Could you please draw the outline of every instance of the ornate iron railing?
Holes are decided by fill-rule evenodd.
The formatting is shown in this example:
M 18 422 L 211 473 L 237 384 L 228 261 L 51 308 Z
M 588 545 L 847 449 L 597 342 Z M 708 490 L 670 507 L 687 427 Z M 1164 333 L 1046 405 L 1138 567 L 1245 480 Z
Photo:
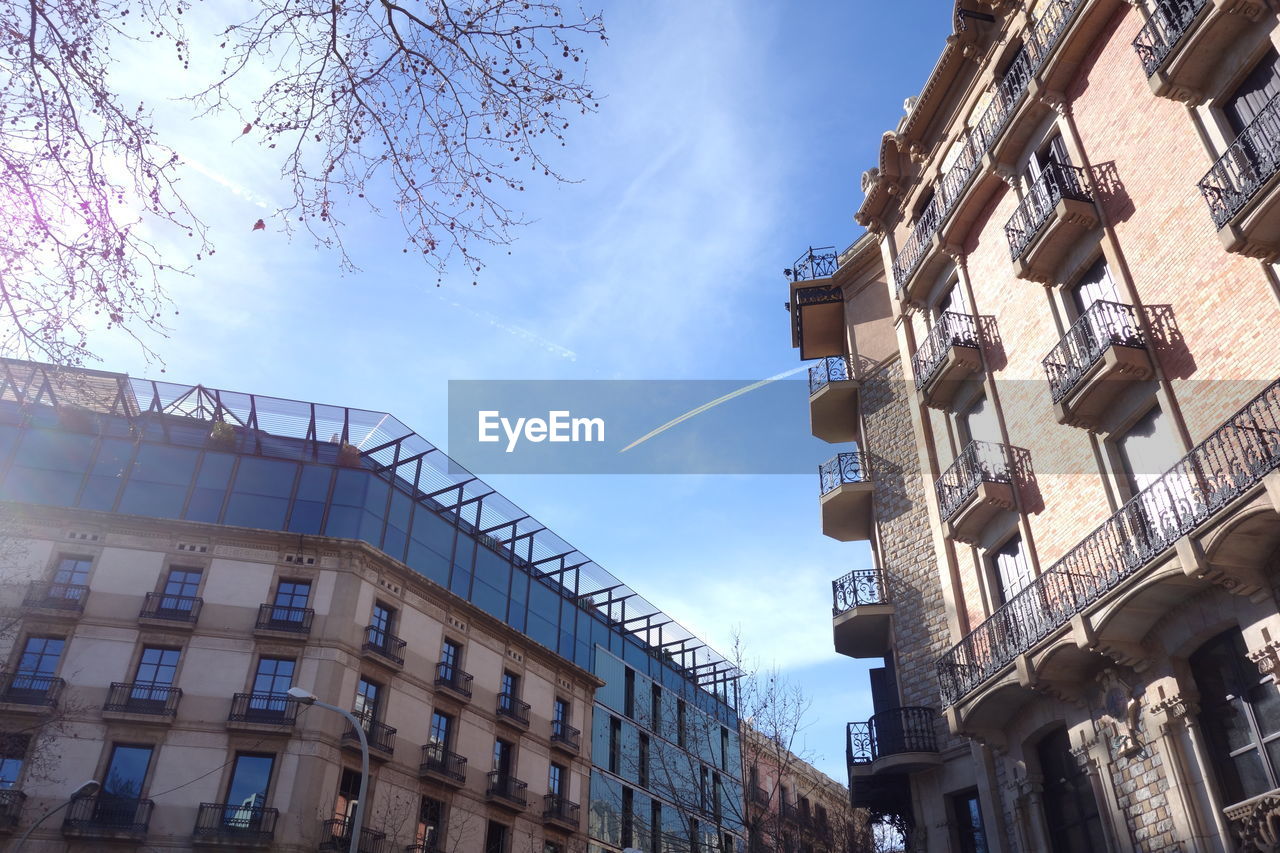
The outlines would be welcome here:
M 852 356 L 846 354 L 841 356 L 834 356 L 821 359 L 813 366 L 809 368 L 808 375 L 810 396 L 814 394 L 823 388 L 834 382 L 846 381 L 854 379 L 855 371 Z
M 757 805 L 768 806 L 770 802 L 770 796 L 769 791 L 757 784 L 751 784 L 748 789 L 748 794 L 752 803 Z
M 256 625 L 257 629 L 268 630 L 305 635 L 309 634 L 314 617 L 314 610 L 310 608 L 289 607 L 271 604 L 261 604 L 259 610 Z
M 269 725 L 290 726 L 295 725 L 298 709 L 298 702 L 285 693 L 237 693 L 233 695 L 228 721 L 233 722 Z
M 1017 449 L 998 443 L 974 440 L 969 442 L 953 463 L 936 482 L 935 486 L 941 517 L 950 521 L 972 496 L 983 482 L 1014 484 L 1016 467 L 1013 451 Z
M 1012 259 L 1016 260 L 1022 256 L 1034 238 L 1046 224 L 1052 215 L 1058 202 L 1064 199 L 1092 202 L 1093 198 L 1085 180 L 1083 169 L 1053 162 L 1046 166 L 1040 176 L 1028 190 L 1004 228 L 1008 240 Z
M 343 818 L 334 818 L 323 822 L 321 850 L 347 853 L 351 841 L 352 829 L 348 820 Z M 360 832 L 357 850 L 361 853 L 389 853 L 391 848 L 385 832 L 362 828 Z
M 7 789 L 0 789 L 0 828 L 12 830 L 18 825 L 21 815 L 21 811 L 27 796 L 20 790 L 12 788 Z
M 847 723 L 847 760 L 850 765 L 862 765 L 869 764 L 882 757 L 917 752 L 937 752 L 938 748 L 935 728 L 936 710 L 926 707 L 902 707 L 876 713 L 867 723 Z
M 405 640 L 373 625 L 369 625 L 366 629 L 366 637 L 363 646 L 363 650 L 371 652 L 389 660 L 401 667 L 404 663 L 404 650 L 407 644 Z
M 581 731 L 562 720 L 551 720 L 551 739 L 552 743 L 562 744 L 571 750 L 576 751 L 580 750 L 580 743 Z
M 83 835 L 92 835 L 98 833 L 116 834 L 121 833 L 139 836 L 145 835 L 148 830 L 153 804 L 152 800 L 112 796 L 105 793 L 77 798 L 71 801 L 63 824 L 64 830 Z
M 273 839 L 279 813 L 277 809 L 242 803 L 200 803 L 193 832 L 194 838 L 235 840 L 245 843 L 266 843 Z
M 1069 394 L 1093 365 L 1100 360 L 1109 347 L 1115 346 L 1145 348 L 1145 341 L 1134 306 L 1099 300 L 1085 310 L 1059 342 L 1043 360 L 1050 387 L 1053 402 L 1057 403 Z
M 1108 593 L 1205 521 L 1260 482 L 1264 475 L 1280 466 L 1280 380 L 1267 387 L 1156 481 L 1150 484 L 940 658 L 937 665 L 944 701 L 950 706 Z
M 529 715 L 530 707 L 529 703 L 522 701 L 512 693 L 499 693 L 496 711 L 498 715 L 505 717 L 525 726 L 529 725 Z
M 49 582 L 32 582 L 24 599 L 24 607 L 75 612 L 83 612 L 90 588 L 86 585 Z
M 1207 204 L 1216 227 L 1221 228 L 1245 206 L 1280 168 L 1280 94 L 1267 103 L 1202 179 L 1197 184 Z
M 580 804 L 569 801 L 565 796 L 557 794 L 546 794 L 544 798 L 544 806 L 543 815 L 544 819 L 553 821 L 576 828 L 580 822 Z
M 1208 3 L 1208 0 L 1160 0 L 1152 6 L 1150 17 L 1131 44 L 1139 57 L 1148 78 L 1156 73 Z
M 843 452 L 819 466 L 820 488 L 820 495 L 825 495 L 833 491 L 841 485 L 845 484 L 869 482 L 871 475 L 866 454 L 859 452 Z
M 889 603 L 884 575 L 881 569 L 854 570 L 841 578 L 832 581 L 833 606 L 833 615 L 838 615 L 861 605 L 882 604 Z
M 159 593 L 146 593 L 143 607 L 138 617 L 176 622 L 194 623 L 198 620 L 203 602 L 200 597 Z
M 0 673 L 0 701 L 18 704 L 55 707 L 66 682 L 63 679 L 46 675 L 18 671 L 14 673 Z
M 815 248 L 811 247 L 794 262 L 791 268 L 784 270 L 784 274 L 793 282 L 805 281 L 832 277 L 838 268 L 838 253 L 834 247 Z
M 393 753 L 397 729 L 380 722 L 367 713 L 352 712 L 359 722 L 366 735 L 369 748 L 389 755 Z M 344 733 L 344 740 L 358 742 L 359 738 L 353 727 L 349 723 Z
M 440 775 L 460 783 L 465 783 L 466 779 L 467 759 L 445 748 L 444 744 L 436 743 L 427 743 L 422 748 L 420 766 L 419 770 L 421 775 L 432 773 Z
M 918 269 L 929 249 L 930 242 L 940 226 L 943 216 L 940 195 L 936 193 L 922 212 L 907 240 L 899 248 L 892 265 L 898 300 L 903 301 L 906 296 L 906 284 Z
M 948 354 L 953 346 L 980 348 L 980 338 L 976 316 L 944 311 L 923 342 L 912 356 L 912 362 L 916 388 L 923 388 L 929 384 L 945 364 Z
M 487 774 L 488 784 L 486 792 L 489 797 L 522 807 L 527 806 L 527 784 L 509 774 L 502 771 L 492 771 Z
M 182 696 L 182 690 L 171 686 L 140 682 L 135 683 L 112 683 L 109 689 L 108 698 L 103 707 L 104 712 L 113 712 L 143 714 L 175 718 L 178 704 Z
M 445 687 L 465 698 L 470 698 L 472 694 L 472 675 L 463 671 L 459 668 L 444 662 L 437 663 L 435 685 L 439 687 Z

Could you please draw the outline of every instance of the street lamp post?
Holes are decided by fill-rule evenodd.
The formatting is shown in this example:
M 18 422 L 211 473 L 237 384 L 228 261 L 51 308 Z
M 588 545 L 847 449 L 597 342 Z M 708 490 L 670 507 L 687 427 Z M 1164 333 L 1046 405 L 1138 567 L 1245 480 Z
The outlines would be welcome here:
M 67 807 L 78 799 L 93 795 L 101 789 L 101 784 L 95 780 L 88 780 L 77 787 L 72 793 L 69 798 L 43 814 L 36 822 L 32 824 L 14 846 L 13 853 L 18 853 L 33 832 L 47 819 L 57 812 Z
M 359 845 L 362 828 L 369 768 L 369 752 L 366 732 L 355 716 L 344 708 L 320 701 L 317 696 L 299 687 L 294 686 L 287 691 L 287 695 L 304 705 L 318 707 L 338 713 L 348 720 L 358 736 L 361 752 L 361 774 L 356 807 L 352 822 L 349 853 L 359 853 Z

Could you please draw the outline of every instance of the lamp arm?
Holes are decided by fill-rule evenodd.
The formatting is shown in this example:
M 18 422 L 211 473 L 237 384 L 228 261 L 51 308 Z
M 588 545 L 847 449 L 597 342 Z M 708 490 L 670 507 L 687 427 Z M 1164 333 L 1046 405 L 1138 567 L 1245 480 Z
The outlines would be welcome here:
M 32 824 L 22 836 L 18 839 L 13 848 L 13 853 L 19 853 L 25 843 L 33 832 L 37 828 L 47 819 L 59 811 L 66 808 L 75 801 L 76 798 L 71 798 L 61 803 L 45 812 L 36 822 Z

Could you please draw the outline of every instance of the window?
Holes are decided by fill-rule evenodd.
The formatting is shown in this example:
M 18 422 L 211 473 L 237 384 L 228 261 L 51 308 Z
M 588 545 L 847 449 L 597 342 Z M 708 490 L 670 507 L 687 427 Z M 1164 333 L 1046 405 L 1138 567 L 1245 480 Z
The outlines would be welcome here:
M 60 555 L 53 574 L 52 586 L 49 592 L 49 598 L 61 598 L 74 601 L 80 601 L 84 595 L 84 591 L 81 587 L 87 586 L 89 571 L 93 560 L 88 557 Z
M 629 787 L 623 787 L 622 792 L 621 815 L 621 845 L 625 848 L 631 848 L 634 840 L 634 791 Z
M 662 828 L 662 808 L 661 804 L 658 800 L 654 799 L 650 801 L 650 853 L 658 853 L 663 835 Z
M 1043 739 L 1037 748 L 1043 779 L 1043 802 L 1047 833 L 1051 841 L 1053 853 L 1088 853 L 1108 849 L 1091 783 L 1087 775 L 1072 754 L 1066 728 L 1059 728 Z
M 493 758 L 493 769 L 505 777 L 512 775 L 514 760 L 514 744 L 501 739 L 495 739 Z
M 1234 628 L 1207 642 L 1190 657 L 1190 666 L 1200 694 L 1201 711 L 1198 720 L 1206 741 L 1225 805 L 1236 803 L 1280 786 L 1280 695 L 1273 681 L 1262 681 L 1256 667 L 1248 660 L 1242 633 Z
M 30 739 L 28 735 L 8 733 L 0 733 L 0 789 L 7 789 L 16 788 L 20 780 Z
M 170 570 L 165 583 L 158 610 L 190 614 L 194 605 L 194 599 L 198 592 L 202 573 L 200 569 L 175 567 Z
M 551 763 L 549 767 L 548 786 L 548 792 L 553 795 L 559 796 L 565 793 L 563 787 L 567 772 L 565 767 L 555 763 Z
M 428 851 L 435 850 L 442 846 L 444 833 L 443 825 L 444 803 L 429 797 L 424 796 L 421 800 L 418 821 L 415 833 L 415 844 Z
M 631 719 L 636 719 L 636 708 L 635 704 L 636 700 L 635 692 L 636 688 L 636 674 L 634 669 L 627 667 L 624 674 L 624 714 Z
M 1223 108 L 1230 127 L 1236 135 L 1240 134 L 1259 114 L 1266 105 L 1280 90 L 1280 56 L 1274 48 L 1270 48 L 1250 73 L 1227 99 Z
M 395 612 L 392 608 L 381 602 L 375 602 L 370 623 L 367 629 L 368 633 L 367 640 L 370 646 L 380 649 L 387 649 L 389 645 L 389 637 L 393 635 Z
M 1067 153 L 1064 140 L 1060 134 L 1055 134 L 1040 146 L 1029 160 L 1027 170 L 1027 178 L 1029 189 L 1034 188 L 1044 174 L 1050 173 L 1049 181 L 1056 179 L 1054 165 L 1070 165 L 1071 161 Z
M 152 754 L 153 747 L 146 745 L 115 745 L 105 771 L 101 778 L 102 786 L 94 807 L 94 820 L 100 824 L 115 825 L 132 825 L 135 821 L 138 803 L 142 796 Z
M 380 715 L 381 686 L 375 682 L 360 678 L 357 685 L 357 691 L 354 704 L 353 713 L 364 722 L 367 730 L 367 725 L 378 719 Z
M 223 824 L 236 829 L 251 830 L 259 827 L 263 818 L 275 756 L 270 754 L 237 753 L 227 791 L 222 817 Z
M 1097 301 L 1120 302 L 1119 295 L 1104 256 L 1100 256 L 1077 280 L 1071 288 L 1072 301 L 1078 316 L 1084 314 Z
M 953 281 L 938 306 L 938 312 L 939 316 L 944 313 L 953 313 L 970 316 L 974 313 L 968 303 L 967 294 L 958 281 Z
M 621 719 L 614 717 L 610 717 L 609 722 L 608 763 L 608 768 L 611 773 L 620 774 L 621 734 Z
M 990 559 L 995 577 L 996 605 L 1002 605 L 1014 597 L 1033 580 L 1031 567 L 1020 535 L 1015 535 L 993 552 Z
M 345 767 L 341 772 L 334 810 L 334 819 L 342 821 L 344 826 L 349 825 L 358 802 L 361 779 L 361 775 L 359 771 Z
M 966 445 L 974 440 L 1001 444 L 1001 435 L 995 410 L 984 393 L 976 399 L 957 416 L 957 422 L 962 443 Z M 980 458 L 978 463 L 983 464 L 988 460 Z
M 18 661 L 17 670 L 19 674 L 30 676 L 52 676 L 57 670 L 60 658 L 65 646 L 64 638 L 48 637 L 29 637 L 26 641 L 23 651 Z
M 484 853 L 507 853 L 508 837 L 508 827 L 491 820 L 486 825 Z
M 457 672 L 461 664 L 461 645 L 451 640 L 445 640 L 442 646 L 440 662 L 441 666 L 440 676 L 446 680 L 453 681 L 457 676 Z
M 637 782 L 641 787 L 648 788 L 650 783 L 649 767 L 650 763 L 650 740 L 648 735 L 640 732 L 637 753 L 638 770 L 637 768 Z
M 661 731 L 662 711 L 662 688 L 656 683 L 651 685 L 650 710 L 651 726 L 654 731 Z
M 551 841 L 544 841 L 543 846 L 543 853 L 563 853 L 563 847 L 558 843 Z
M 721 726 L 720 731 L 720 769 L 728 769 L 730 745 L 730 739 L 728 727 Z
M 292 659 L 268 657 L 263 657 L 259 659 L 253 685 L 252 692 L 256 694 L 270 694 L 283 696 L 293 685 L 293 679 L 296 662 Z
M 144 647 L 138 663 L 133 686 L 129 699 L 130 705 L 147 704 L 157 704 L 163 706 L 168 700 L 168 689 L 173 685 L 180 656 L 180 650 L 168 648 Z
M 448 749 L 452 741 L 451 737 L 453 728 L 453 718 L 438 711 L 433 711 L 429 735 L 429 742 L 443 749 Z
M 1157 480 L 1175 464 L 1183 455 L 1181 448 L 1159 406 L 1155 406 L 1125 433 L 1117 439 L 1116 443 L 1131 494 L 1136 494 Z
M 509 671 L 504 671 L 502 675 L 501 684 L 501 693 L 505 696 L 511 699 L 519 698 L 520 677 Z
M 569 725 L 570 711 L 570 707 L 567 701 L 557 697 L 553 702 L 552 719 L 552 732 L 553 736 L 563 736 L 565 732 L 565 727 Z
M 686 707 L 683 699 L 677 700 L 676 711 L 677 745 L 683 748 L 686 746 Z
M 952 818 L 956 827 L 956 835 L 960 853 L 987 853 L 988 848 L 986 844 L 979 799 L 977 791 L 968 791 L 950 796 Z
M 275 593 L 271 618 L 275 622 L 301 622 L 305 620 L 305 616 L 303 612 L 307 607 L 312 584 L 308 581 L 290 580 L 280 580 Z

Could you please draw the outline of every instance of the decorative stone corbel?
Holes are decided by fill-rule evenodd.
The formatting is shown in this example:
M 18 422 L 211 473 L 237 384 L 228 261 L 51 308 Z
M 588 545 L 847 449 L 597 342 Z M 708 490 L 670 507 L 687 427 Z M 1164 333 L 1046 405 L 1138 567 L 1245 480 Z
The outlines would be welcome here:
M 997 164 L 994 169 L 995 175 L 1007 185 L 1011 189 L 1017 189 L 1019 182 L 1019 174 L 1015 169 L 1009 166 L 1001 164 Z
M 1265 596 L 1264 588 L 1267 583 L 1256 567 L 1241 565 L 1229 565 L 1220 560 L 1212 561 L 1207 558 L 1200 543 L 1184 535 L 1175 544 L 1176 554 L 1183 571 L 1187 576 L 1209 581 L 1235 595 L 1253 597 L 1260 593 Z
M 1224 811 L 1233 833 L 1239 840 L 1243 851 L 1262 851 L 1266 853 L 1274 853 L 1280 849 L 1280 792 L 1272 791 L 1261 795 L 1229 808 Z
M 1071 115 L 1072 109 L 1072 105 L 1063 92 L 1054 90 L 1047 90 L 1040 94 L 1038 98 L 1040 102 L 1051 109 L 1059 115 L 1065 117 Z
M 1259 672 L 1263 676 L 1274 673 L 1280 674 L 1280 640 L 1270 642 L 1261 649 L 1248 653 L 1247 657 L 1258 667 Z

